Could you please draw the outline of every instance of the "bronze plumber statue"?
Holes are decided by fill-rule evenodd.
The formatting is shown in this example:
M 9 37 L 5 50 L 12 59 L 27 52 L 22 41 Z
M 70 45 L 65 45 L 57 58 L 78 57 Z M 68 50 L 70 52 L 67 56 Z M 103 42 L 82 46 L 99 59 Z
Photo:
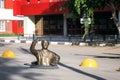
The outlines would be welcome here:
M 35 48 L 36 44 L 38 41 L 38 39 L 35 39 L 32 43 L 30 47 L 30 50 L 35 57 L 36 57 L 37 61 L 35 63 L 36 65 L 47 66 L 56 66 L 58 63 L 60 59 L 60 56 L 56 54 L 56 53 L 49 50 L 48 51 L 49 42 L 46 40 L 42 40 L 41 43 L 42 49 L 40 50 L 36 50 Z

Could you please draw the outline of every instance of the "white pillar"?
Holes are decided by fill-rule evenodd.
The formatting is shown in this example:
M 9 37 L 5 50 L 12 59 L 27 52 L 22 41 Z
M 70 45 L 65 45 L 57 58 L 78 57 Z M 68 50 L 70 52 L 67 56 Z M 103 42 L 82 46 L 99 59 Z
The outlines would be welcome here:
M 26 16 L 28 17 L 24 17 L 24 36 L 27 37 L 33 36 L 33 35 L 35 32 L 35 17 L 33 16 Z
M 67 34 L 67 19 L 66 14 L 63 14 L 63 27 L 64 35 L 66 38 Z
M 120 11 L 118 11 L 118 16 L 119 22 L 120 24 Z M 119 37 L 120 35 L 120 25 L 118 28 L 119 32 Z
M 120 23 L 120 11 L 118 11 L 118 19 Z

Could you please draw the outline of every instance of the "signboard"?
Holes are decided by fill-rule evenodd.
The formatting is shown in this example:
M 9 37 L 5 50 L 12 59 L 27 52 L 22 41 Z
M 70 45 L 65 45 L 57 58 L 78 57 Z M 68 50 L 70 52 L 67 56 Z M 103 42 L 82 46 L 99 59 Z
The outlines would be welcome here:
M 87 19 L 90 25 L 91 23 L 91 18 L 80 18 L 80 23 L 83 24 L 84 24 L 84 23 Z

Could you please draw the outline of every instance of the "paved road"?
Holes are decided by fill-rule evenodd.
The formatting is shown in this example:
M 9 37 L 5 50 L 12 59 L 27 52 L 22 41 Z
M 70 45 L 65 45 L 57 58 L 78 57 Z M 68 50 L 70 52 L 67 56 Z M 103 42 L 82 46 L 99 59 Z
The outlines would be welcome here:
M 0 43 L 0 54 L 1 56 L 3 52 L 9 49 L 13 51 L 16 55 L 16 58 L 14 59 L 6 59 L 0 58 L 0 80 L 120 80 L 120 72 L 116 71 L 120 66 L 120 47 L 89 47 L 79 46 L 61 45 L 51 45 L 50 44 L 49 49 L 55 52 L 60 55 L 61 59 L 60 62 L 62 62 L 58 65 L 59 69 L 43 69 L 33 68 L 29 68 L 29 65 L 24 65 L 25 63 L 29 64 L 33 61 L 35 61 L 35 57 L 31 54 L 29 50 L 30 44 L 22 43 Z M 79 66 L 82 61 L 83 60 L 89 57 L 94 59 L 98 62 L 99 66 L 98 68 L 86 68 Z M 41 47 L 39 43 L 36 47 L 36 49 L 40 49 Z

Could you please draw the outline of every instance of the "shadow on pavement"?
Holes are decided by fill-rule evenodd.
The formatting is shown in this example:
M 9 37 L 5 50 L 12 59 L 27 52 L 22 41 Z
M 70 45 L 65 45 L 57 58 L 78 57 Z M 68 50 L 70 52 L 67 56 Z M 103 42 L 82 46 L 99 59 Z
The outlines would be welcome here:
M 31 72 L 28 70 L 28 72 L 26 72 L 27 69 L 30 69 L 30 68 L 22 66 L 19 66 L 19 65 L 15 63 L 15 59 L 10 59 L 0 58 L 0 80 L 23 80 L 21 79 L 28 80 L 37 80 L 35 77 L 44 75 L 40 73 L 35 73 Z
M 75 54 L 73 55 L 82 56 L 91 56 L 97 58 L 102 58 L 115 59 L 120 59 L 120 55 L 119 57 L 120 54 L 116 54 L 112 53 L 114 54 L 108 53 L 107 54 L 111 55 L 109 56 L 107 55 L 102 56 L 101 54 L 101 56 L 97 55 L 87 55 Z M 115 56 L 111 56 L 112 55 L 116 55 Z M 104 54 L 106 54 L 105 52 Z
M 9 44 L 0 43 L 0 47 L 3 47 L 7 45 L 11 45 Z
M 96 58 L 104 58 L 115 59 L 120 59 L 120 57 L 116 56 L 93 56 Z
M 0 47 L 4 47 L 5 45 L 6 44 L 0 43 Z
M 120 57 L 120 52 L 119 54 L 113 53 L 102 53 L 104 54 L 115 55 L 119 55 Z
M 20 48 L 20 52 L 21 51 L 26 54 L 30 54 L 32 53 L 28 50 L 30 49 Z
M 87 76 L 91 77 L 97 80 L 107 80 L 103 78 L 89 73 L 87 73 L 75 68 L 67 65 L 60 62 L 59 65 L 63 67 L 67 68 L 78 73 L 83 74 Z

